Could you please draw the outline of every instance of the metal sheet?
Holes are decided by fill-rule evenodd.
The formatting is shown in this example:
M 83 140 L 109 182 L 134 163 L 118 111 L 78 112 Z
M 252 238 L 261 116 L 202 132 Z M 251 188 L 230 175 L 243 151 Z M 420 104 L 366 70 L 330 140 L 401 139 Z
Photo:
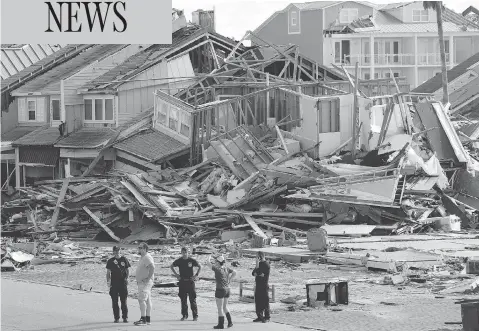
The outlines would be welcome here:
M 371 225 L 325 225 L 320 228 L 326 230 L 328 236 L 350 236 L 354 235 L 363 236 L 369 235 L 377 226 Z

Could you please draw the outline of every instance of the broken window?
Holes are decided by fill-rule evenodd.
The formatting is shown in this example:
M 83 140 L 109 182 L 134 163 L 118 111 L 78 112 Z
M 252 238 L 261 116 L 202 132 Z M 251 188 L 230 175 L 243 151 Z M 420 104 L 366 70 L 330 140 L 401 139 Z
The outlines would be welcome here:
M 171 106 L 169 113 L 169 128 L 177 132 L 178 130 L 178 110 L 172 107 Z
M 157 121 L 161 124 L 166 126 L 168 109 L 168 105 L 166 103 L 162 103 L 160 108 L 158 112 L 158 117 Z
M 180 133 L 185 136 L 188 137 L 189 137 L 190 133 L 190 127 L 191 115 L 187 113 L 182 111 L 180 115 L 181 122 Z

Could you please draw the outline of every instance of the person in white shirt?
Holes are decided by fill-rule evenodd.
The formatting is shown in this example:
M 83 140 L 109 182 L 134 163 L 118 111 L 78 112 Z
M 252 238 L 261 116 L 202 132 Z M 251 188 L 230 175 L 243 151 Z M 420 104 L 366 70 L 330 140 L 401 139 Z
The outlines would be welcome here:
M 134 322 L 134 324 L 139 326 L 151 324 L 151 311 L 152 307 L 151 294 L 151 290 L 154 284 L 154 272 L 155 268 L 154 261 L 152 257 L 148 252 L 148 245 L 145 243 L 140 243 L 138 247 L 139 253 L 141 256 L 136 271 L 136 279 L 138 286 L 138 299 L 140 307 L 141 315 L 140 321 Z

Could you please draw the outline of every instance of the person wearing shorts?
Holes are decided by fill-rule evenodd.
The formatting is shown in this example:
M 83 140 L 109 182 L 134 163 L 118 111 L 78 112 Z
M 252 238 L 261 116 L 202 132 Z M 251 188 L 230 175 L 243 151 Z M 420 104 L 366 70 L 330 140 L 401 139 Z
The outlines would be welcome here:
M 224 329 L 224 317 L 226 316 L 228 323 L 228 328 L 233 326 L 231 315 L 227 306 L 230 295 L 230 290 L 229 285 L 233 277 L 235 277 L 236 273 L 234 270 L 226 266 L 225 263 L 226 262 L 223 256 L 217 257 L 212 263 L 210 255 L 208 262 L 208 264 L 215 273 L 216 287 L 215 296 L 218 312 L 218 325 L 214 326 L 214 329 Z
M 138 287 L 138 299 L 140 307 L 141 315 L 140 320 L 133 323 L 138 326 L 149 325 L 151 324 L 151 308 L 152 310 L 151 292 L 154 282 L 154 269 L 155 271 L 154 261 L 152 257 L 148 252 L 148 245 L 145 243 L 141 243 L 138 247 L 139 253 L 141 256 L 136 271 L 136 279 Z

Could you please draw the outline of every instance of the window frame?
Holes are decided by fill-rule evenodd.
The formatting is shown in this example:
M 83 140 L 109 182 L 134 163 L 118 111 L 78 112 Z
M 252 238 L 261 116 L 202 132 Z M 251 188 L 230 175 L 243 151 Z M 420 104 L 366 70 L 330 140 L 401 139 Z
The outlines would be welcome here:
M 37 117 L 38 119 L 37 112 L 38 108 L 37 105 L 37 101 L 36 99 L 26 98 L 26 118 L 27 122 L 38 122 Z M 30 102 L 34 103 L 35 107 L 34 111 L 35 115 L 34 114 L 34 119 L 30 119 L 30 111 L 29 104 Z
M 51 115 L 51 121 L 53 122 L 57 122 L 61 121 L 62 116 L 61 107 L 61 100 L 58 98 L 52 98 L 50 99 Z M 53 106 L 55 102 L 58 102 L 58 106 L 59 114 L 58 112 L 59 118 L 57 119 L 54 118 L 54 106 Z
M 413 9 L 412 12 L 412 22 L 416 23 L 420 23 L 429 22 L 429 10 L 425 9 Z M 425 11 L 427 15 L 426 20 L 422 19 L 424 18 L 424 13 Z M 417 16 L 419 19 L 420 20 L 416 20 Z M 416 13 L 419 12 L 419 14 Z
M 290 22 L 291 26 L 292 26 L 296 27 L 297 25 L 298 15 L 297 11 L 291 11 L 290 16 Z M 294 14 L 294 18 L 293 16 Z
M 342 8 L 340 11 L 339 16 L 339 20 L 340 24 L 348 24 L 352 22 L 356 19 L 359 18 L 359 12 L 358 8 Z M 343 12 L 347 11 L 347 20 L 345 21 L 343 21 Z M 354 15 L 351 15 L 351 12 L 355 12 L 355 18 L 351 19 L 352 16 L 354 16 Z
M 85 97 L 83 100 L 83 119 L 84 123 L 89 123 L 93 124 L 98 123 L 111 124 L 115 123 L 115 111 L 114 96 L 102 97 L 92 96 L 94 97 Z M 112 104 L 112 119 L 107 121 L 106 116 L 106 100 L 111 100 Z M 96 116 L 96 101 L 101 100 L 102 110 L 102 119 L 97 121 Z M 91 114 L 92 112 L 91 119 L 86 119 L 86 115 L 85 106 L 87 100 L 91 101 Z

